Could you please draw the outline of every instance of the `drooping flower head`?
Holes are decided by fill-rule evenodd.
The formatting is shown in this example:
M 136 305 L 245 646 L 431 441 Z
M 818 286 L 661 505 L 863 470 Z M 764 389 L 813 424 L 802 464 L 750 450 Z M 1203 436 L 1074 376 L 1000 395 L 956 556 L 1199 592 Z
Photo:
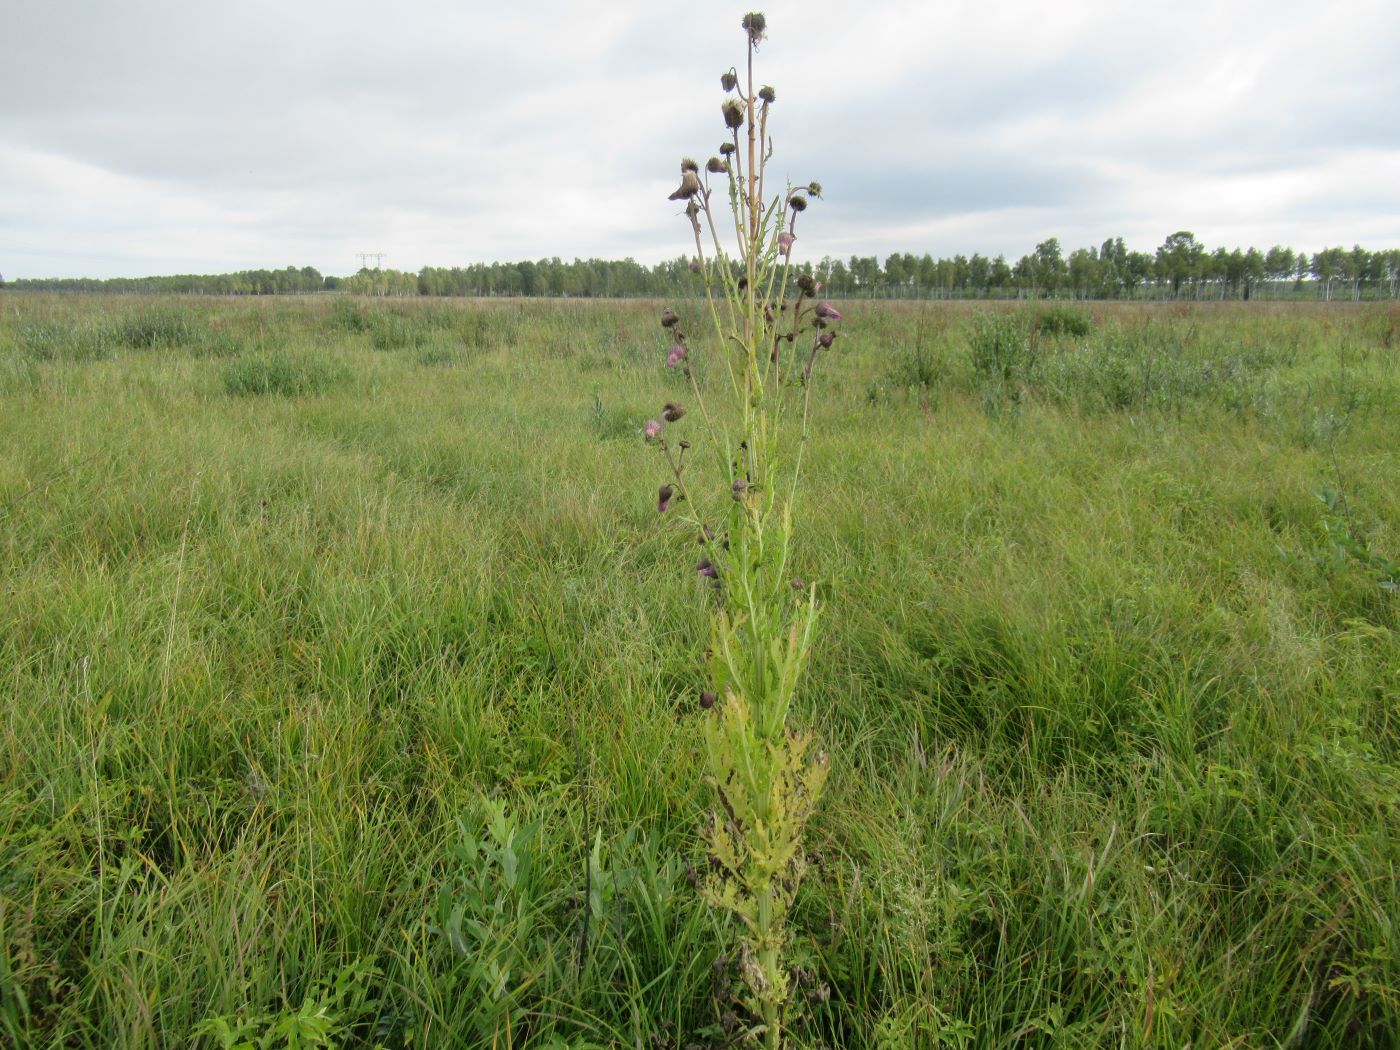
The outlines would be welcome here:
M 661 434 L 663 427 L 662 421 L 657 420 L 647 420 L 643 428 L 645 440 L 649 443 L 653 441 Z
M 826 300 L 822 300 L 816 308 L 816 316 L 826 320 L 841 320 L 842 314 Z
M 678 342 L 672 345 L 669 350 L 666 360 L 666 366 L 673 369 L 688 358 L 688 351 L 684 344 Z
M 785 256 L 789 254 L 795 238 L 790 232 L 784 231 L 778 235 L 777 240 L 779 253 Z
M 669 484 L 664 484 L 659 488 L 657 508 L 658 513 L 664 513 L 669 507 L 674 495 L 674 487 Z

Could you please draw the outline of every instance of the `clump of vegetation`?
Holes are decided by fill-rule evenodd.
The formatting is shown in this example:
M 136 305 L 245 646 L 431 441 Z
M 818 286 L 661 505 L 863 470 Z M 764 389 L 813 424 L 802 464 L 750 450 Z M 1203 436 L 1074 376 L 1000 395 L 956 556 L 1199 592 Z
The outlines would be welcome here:
M 686 407 L 671 400 L 643 431 L 668 463 L 669 479 L 658 488 L 657 511 L 680 516 L 697 540 L 699 556 L 693 567 L 710 611 L 710 645 L 698 705 L 706 714 L 704 734 L 707 771 L 718 802 L 704 829 L 710 857 L 700 886 L 707 902 L 739 923 L 737 967 L 753 1035 L 776 1049 L 794 1004 L 789 919 L 795 895 L 807 868 L 802 836 L 827 778 L 828 758 L 808 733 L 789 726 L 789 714 L 813 648 L 818 610 L 816 586 L 794 574 L 795 501 L 808 434 L 815 365 L 835 341 L 841 312 L 824 299 L 813 276 L 793 266 L 798 219 L 822 193 L 816 182 L 771 192 L 766 180 L 772 154 L 769 120 L 777 91 L 754 80 L 754 57 L 767 31 L 764 15 L 751 12 L 741 20 L 747 47 L 745 72 L 732 68 L 721 75 L 721 113 L 728 136 L 703 168 L 687 157 L 680 164 L 681 183 L 670 199 L 683 202 L 706 294 L 712 342 L 707 349 L 690 339 L 677 312 L 663 310 L 660 323 L 671 339 L 664 364 L 686 376 L 713 472 L 687 470 Z M 732 256 L 718 233 L 732 221 L 738 248 Z M 712 175 L 731 215 L 716 215 Z
M 115 325 L 115 336 L 122 346 L 133 349 L 168 349 L 196 342 L 200 334 L 189 312 L 169 307 L 154 307 L 136 311 L 118 320 Z
M 110 327 L 96 320 L 89 320 L 75 324 L 58 321 L 49 321 L 25 325 L 18 332 L 18 342 L 24 353 L 34 360 L 77 363 L 110 359 L 115 356 L 116 342 Z
M 1034 331 L 1049 336 L 1062 336 L 1083 337 L 1089 335 L 1093 328 L 1093 323 L 1089 315 L 1078 309 L 1064 304 L 1055 304 L 1037 313 L 1032 325 Z
M 274 351 L 258 353 L 232 361 L 222 373 L 225 392 L 235 395 L 276 395 L 294 397 L 320 393 L 350 380 L 351 374 L 347 366 L 323 357 Z

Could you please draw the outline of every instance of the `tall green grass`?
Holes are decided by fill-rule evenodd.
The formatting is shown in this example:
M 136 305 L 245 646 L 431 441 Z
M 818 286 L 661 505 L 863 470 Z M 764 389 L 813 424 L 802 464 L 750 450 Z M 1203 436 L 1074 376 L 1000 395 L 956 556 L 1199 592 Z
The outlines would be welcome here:
M 651 304 L 121 300 L 7 295 L 0 331 L 0 1040 L 19 1046 L 724 1046 L 735 969 L 691 884 L 703 809 L 696 689 L 705 640 L 677 536 L 656 531 L 645 448 L 625 443 L 667 382 Z M 799 560 L 823 579 L 828 613 L 801 715 L 841 757 L 811 831 L 814 869 L 796 902 L 803 1043 L 834 1047 L 1390 1047 L 1400 1042 L 1400 601 L 1375 566 L 1400 558 L 1400 351 L 1385 307 L 1095 306 L 1088 329 L 958 306 L 849 304 L 840 376 L 816 406 Z M 332 368 L 338 381 L 239 397 L 230 371 L 273 357 Z M 999 324 L 1027 338 L 1014 380 L 978 364 L 978 333 Z

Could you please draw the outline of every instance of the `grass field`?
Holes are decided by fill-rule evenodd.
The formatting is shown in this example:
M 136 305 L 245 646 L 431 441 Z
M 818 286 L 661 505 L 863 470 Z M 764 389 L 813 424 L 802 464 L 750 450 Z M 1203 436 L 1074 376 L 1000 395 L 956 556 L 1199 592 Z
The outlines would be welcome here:
M 0 1039 L 18 1047 L 718 1047 L 732 1031 L 730 938 L 691 887 L 709 792 L 700 777 L 698 694 L 706 629 L 689 537 L 655 513 L 660 470 L 639 429 L 684 382 L 665 368 L 659 304 L 69 298 L 7 293 L 0 308 Z M 798 898 L 798 1043 L 826 1047 L 1397 1047 L 1400 1026 L 1400 310 L 1393 306 L 1174 305 L 1011 309 L 849 302 L 844 336 L 823 363 L 801 513 L 799 561 L 827 603 L 815 659 L 797 715 L 832 752 L 832 780 L 809 834 L 813 865 Z

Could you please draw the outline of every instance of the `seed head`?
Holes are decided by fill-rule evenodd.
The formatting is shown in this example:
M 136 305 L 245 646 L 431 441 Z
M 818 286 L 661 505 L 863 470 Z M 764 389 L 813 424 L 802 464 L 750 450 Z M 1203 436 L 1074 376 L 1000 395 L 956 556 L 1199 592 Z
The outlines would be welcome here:
M 657 509 L 659 513 L 664 513 L 669 507 L 674 495 L 674 489 L 672 485 L 668 484 L 664 484 L 659 488 Z
M 722 112 L 726 127 L 736 130 L 743 126 L 745 119 L 745 112 L 743 104 L 738 99 L 727 99 L 722 105 Z
M 739 79 L 733 69 L 722 74 L 721 83 L 722 88 L 726 93 L 735 90 Z
M 684 407 L 674 402 L 667 402 L 663 408 L 662 417 L 666 422 L 676 422 L 684 416 L 686 411 Z
M 774 87 L 767 85 L 763 85 L 758 92 L 758 97 L 764 102 L 768 104 L 774 103 L 776 98 L 776 93 Z
M 653 441 L 661 434 L 663 427 L 662 422 L 657 420 L 648 420 L 644 425 L 644 438 L 649 443 Z
M 681 184 L 667 199 L 672 200 L 689 200 L 699 193 L 702 188 L 696 171 L 686 169 L 683 174 Z
M 743 17 L 741 27 L 748 33 L 750 44 L 755 46 L 764 39 L 766 32 L 766 20 L 764 14 L 757 12 L 750 12 Z
M 678 324 L 679 316 L 670 308 L 668 307 L 663 309 L 661 316 L 661 324 L 663 328 L 671 328 Z
M 667 367 L 674 368 L 682 362 L 686 360 L 688 356 L 688 351 L 684 344 L 678 342 L 673 344 L 670 348 L 665 362 Z

